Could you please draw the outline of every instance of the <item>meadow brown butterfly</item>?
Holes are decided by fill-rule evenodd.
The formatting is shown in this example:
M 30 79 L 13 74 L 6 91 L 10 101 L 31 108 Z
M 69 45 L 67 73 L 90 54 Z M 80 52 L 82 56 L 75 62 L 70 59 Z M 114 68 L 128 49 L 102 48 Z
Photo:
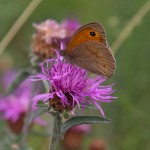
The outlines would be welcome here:
M 103 26 L 101 24 L 94 22 L 93 22 L 83 26 L 76 31 L 70 40 L 67 46 L 66 50 L 63 50 L 60 52 L 65 58 L 67 60 L 71 63 L 78 65 L 78 66 L 87 70 L 91 72 L 96 74 L 101 75 L 106 78 L 110 78 L 114 73 L 116 67 L 115 66 L 115 59 L 113 54 L 110 48 L 107 43 L 106 36 Z

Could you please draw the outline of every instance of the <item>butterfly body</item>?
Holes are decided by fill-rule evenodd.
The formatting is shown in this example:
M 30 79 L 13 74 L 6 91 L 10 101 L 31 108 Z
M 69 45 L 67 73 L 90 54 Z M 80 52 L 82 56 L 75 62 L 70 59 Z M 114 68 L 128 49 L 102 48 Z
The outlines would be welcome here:
M 96 74 L 101 75 L 106 78 L 110 78 L 113 74 L 115 69 L 115 59 L 111 50 L 107 43 L 106 37 L 104 29 L 101 24 L 97 23 L 93 22 L 95 23 L 86 24 L 88 25 L 83 26 L 76 31 L 71 39 L 68 44 L 66 50 L 62 51 L 61 53 L 65 58 L 67 60 L 71 63 L 75 64 L 91 72 Z

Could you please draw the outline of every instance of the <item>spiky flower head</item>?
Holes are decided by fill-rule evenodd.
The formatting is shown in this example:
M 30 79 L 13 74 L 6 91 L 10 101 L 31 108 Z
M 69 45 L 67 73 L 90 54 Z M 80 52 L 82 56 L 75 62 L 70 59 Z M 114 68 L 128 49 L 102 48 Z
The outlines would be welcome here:
M 80 26 L 78 21 L 74 20 L 68 20 L 70 19 L 65 20 L 61 23 L 59 23 L 54 20 L 49 19 L 43 22 L 38 24 L 36 23 L 33 24 L 33 26 L 36 30 L 37 31 L 33 36 L 32 50 L 34 54 L 38 55 L 41 58 L 51 58 L 56 54 L 50 49 L 56 49 L 60 48 L 59 45 L 59 43 L 63 41 L 63 42 L 67 44 L 67 43 L 73 34 L 79 27 Z
M 75 65 L 73 65 L 67 62 L 65 62 L 61 56 L 57 55 L 57 59 L 49 59 L 40 65 L 42 72 L 34 76 L 33 80 L 45 80 L 49 83 L 50 87 L 49 92 L 44 94 L 38 95 L 34 97 L 34 100 L 38 101 L 39 100 L 43 100 L 43 102 L 49 101 L 50 106 L 54 108 L 54 110 L 61 112 L 65 110 L 69 111 L 73 109 L 76 105 L 80 108 L 81 106 L 84 110 L 84 107 L 88 104 L 92 104 L 96 106 L 104 117 L 104 113 L 102 109 L 101 110 L 100 102 L 105 102 L 107 103 L 112 101 L 112 100 L 116 98 L 110 95 L 115 91 L 111 90 L 113 85 L 103 86 L 102 84 L 105 80 L 102 76 L 92 77 L 88 76 L 87 71 Z
M 13 131 L 19 133 L 23 126 L 25 117 L 29 107 L 31 100 L 31 94 L 32 88 L 30 79 L 26 79 L 13 93 L 7 96 L 1 93 L 0 96 L 0 113 L 1 119 L 5 120 Z M 3 87 L 6 89 L 12 81 L 13 81 L 16 74 L 14 71 L 8 71 L 8 72 L 4 74 L 3 78 L 1 78 L 3 81 Z M 37 122 L 42 125 L 46 125 L 46 122 L 42 120 L 38 117 L 33 121 L 36 122 Z M 36 107 L 35 103 L 32 103 L 32 113 L 36 108 Z

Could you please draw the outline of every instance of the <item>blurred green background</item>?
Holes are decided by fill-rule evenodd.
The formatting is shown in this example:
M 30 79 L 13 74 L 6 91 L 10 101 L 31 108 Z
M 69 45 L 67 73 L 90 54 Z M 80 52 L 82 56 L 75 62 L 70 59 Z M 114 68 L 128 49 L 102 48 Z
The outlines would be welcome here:
M 100 138 L 106 141 L 108 150 L 150 150 L 150 117 L 148 117 L 150 112 L 150 59 L 150 13 L 147 13 L 139 24 L 134 29 L 130 35 L 121 46 L 115 54 L 117 62 L 117 68 L 115 76 L 110 81 L 115 83 L 116 92 L 115 95 L 119 98 L 111 104 L 104 104 L 103 107 L 107 117 L 112 119 L 112 124 L 95 125 L 90 135 L 87 135 L 84 141 L 84 149 L 87 149 L 89 142 L 94 138 Z M 98 21 L 102 23 L 105 28 L 109 45 L 113 43 L 119 34 L 131 19 L 144 4 L 147 0 L 98 0 L 87 1 L 87 0 L 48 0 L 43 0 L 16 35 L 0 57 L 0 68 L 2 73 L 7 68 L 11 67 L 20 69 L 25 67 L 29 61 L 28 55 L 30 50 L 31 37 L 34 32 L 32 25 L 35 22 L 40 22 L 50 18 L 55 19 L 59 22 L 67 18 L 75 17 L 83 24 L 85 24 L 94 21 Z M 9 0 L 0 0 L 0 42 L 6 33 L 30 2 L 30 0 L 23 1 L 17 0 L 7 1 Z M 29 145 L 36 150 L 46 150 L 49 143 L 49 138 L 31 135 L 29 137 Z M 34 129 L 36 130 L 45 131 L 45 128 Z

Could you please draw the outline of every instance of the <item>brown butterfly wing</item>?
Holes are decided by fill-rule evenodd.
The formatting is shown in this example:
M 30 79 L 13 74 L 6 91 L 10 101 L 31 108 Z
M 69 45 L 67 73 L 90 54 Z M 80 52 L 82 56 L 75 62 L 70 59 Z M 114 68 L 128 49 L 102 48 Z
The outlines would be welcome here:
M 68 45 L 66 50 L 63 53 L 66 59 L 75 64 L 87 70 L 96 74 L 101 75 L 105 77 L 110 77 L 113 75 L 115 68 L 115 60 L 113 55 L 107 43 L 106 36 L 103 26 L 101 24 L 97 23 L 93 22 L 95 23 L 90 23 L 84 26 L 83 26 L 77 30 L 71 39 Z
M 107 45 L 106 35 L 103 27 L 100 23 L 94 22 L 83 26 L 76 31 L 72 37 L 67 47 L 67 53 L 70 53 L 73 48 L 78 45 L 82 44 L 84 42 L 93 40 L 99 42 L 100 42 L 107 46 L 108 44 Z M 91 32 L 94 32 L 95 34 L 95 36 L 91 36 Z
M 113 74 L 115 70 L 115 59 L 110 49 L 105 45 L 99 42 L 95 41 L 88 41 L 83 43 L 79 45 L 78 45 L 72 49 L 70 55 L 69 53 L 70 62 L 76 64 L 82 68 L 86 69 L 87 70 L 96 74 L 101 75 L 106 78 L 110 78 Z

